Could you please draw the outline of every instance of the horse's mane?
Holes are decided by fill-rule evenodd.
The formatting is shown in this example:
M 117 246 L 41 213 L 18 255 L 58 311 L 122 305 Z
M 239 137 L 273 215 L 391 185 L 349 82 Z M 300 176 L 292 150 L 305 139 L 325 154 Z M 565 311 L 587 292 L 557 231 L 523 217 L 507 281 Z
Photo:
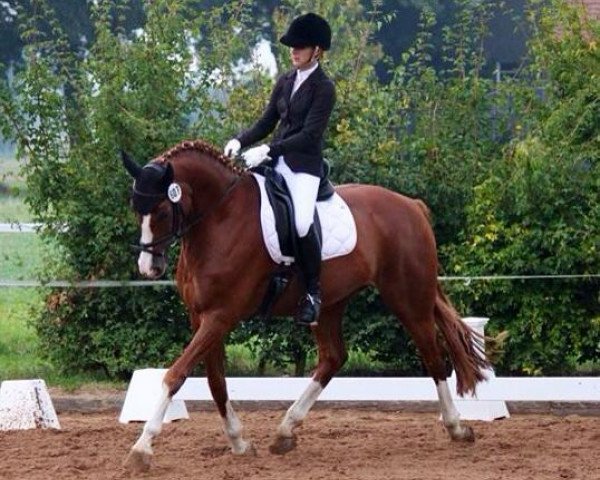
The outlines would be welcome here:
M 216 147 L 203 140 L 186 140 L 174 146 L 154 159 L 155 162 L 165 162 L 177 155 L 188 150 L 192 150 L 207 154 L 208 156 L 217 161 L 225 167 L 237 175 L 241 175 L 244 171 L 244 169 L 233 162 L 231 158 L 226 156 Z

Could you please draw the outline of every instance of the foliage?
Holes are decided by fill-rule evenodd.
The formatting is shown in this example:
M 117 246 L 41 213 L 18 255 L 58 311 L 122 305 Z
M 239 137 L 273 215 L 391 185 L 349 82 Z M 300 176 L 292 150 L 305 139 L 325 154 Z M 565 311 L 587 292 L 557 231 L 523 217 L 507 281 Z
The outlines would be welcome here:
M 468 222 L 461 243 L 451 249 L 452 271 L 461 275 L 502 274 L 525 275 L 559 275 L 567 273 L 593 274 L 600 271 L 598 227 L 600 223 L 600 94 L 598 87 L 600 60 L 596 48 L 600 30 L 598 22 L 588 22 L 580 11 L 555 3 L 551 7 L 542 9 L 534 19 L 537 29 L 531 40 L 533 59 L 530 69 L 532 74 L 543 73 L 536 86 L 543 87 L 544 102 L 531 103 L 528 121 L 530 128 L 523 139 L 516 139 L 506 148 L 502 165 L 475 188 L 475 200 L 467 210 Z M 516 282 L 493 284 L 471 284 L 460 289 L 461 297 L 471 310 L 485 311 L 492 319 L 492 329 L 507 329 L 509 333 L 505 356 L 499 366 L 502 370 L 522 373 L 547 374 L 571 372 L 582 363 L 597 359 L 600 352 L 599 280 L 575 281 L 554 279 L 542 282 Z

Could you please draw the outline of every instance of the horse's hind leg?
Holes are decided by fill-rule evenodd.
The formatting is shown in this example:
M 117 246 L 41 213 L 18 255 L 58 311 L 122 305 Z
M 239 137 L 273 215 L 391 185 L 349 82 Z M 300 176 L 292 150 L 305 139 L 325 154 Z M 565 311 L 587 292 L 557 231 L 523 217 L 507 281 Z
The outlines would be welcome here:
M 276 440 L 270 447 L 271 452 L 277 454 L 284 454 L 296 447 L 296 437 L 293 430 L 301 424 L 325 387 L 346 361 L 347 355 L 342 335 L 342 318 L 347 302 L 342 302 L 321 311 L 318 325 L 313 330 L 318 346 L 318 364 L 310 384 L 300 397 L 287 411 L 278 429 Z
M 385 285 L 380 291 L 384 302 L 400 320 L 409 333 L 420 353 L 427 370 L 435 383 L 439 401 L 443 422 L 452 440 L 467 441 L 474 441 L 474 434 L 471 427 L 461 425 L 460 416 L 451 396 L 447 381 L 447 375 L 446 366 L 438 340 L 435 326 L 434 307 L 435 295 L 432 300 L 421 298 L 417 298 L 413 295 L 396 291 L 392 291 L 391 287 Z

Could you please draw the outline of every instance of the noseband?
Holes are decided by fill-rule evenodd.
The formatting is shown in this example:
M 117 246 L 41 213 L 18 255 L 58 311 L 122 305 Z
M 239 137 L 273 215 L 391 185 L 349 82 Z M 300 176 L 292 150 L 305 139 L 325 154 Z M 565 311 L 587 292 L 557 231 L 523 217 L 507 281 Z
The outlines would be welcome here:
M 184 224 L 184 215 L 179 201 L 172 201 L 166 193 L 148 193 L 139 191 L 134 187 L 134 194 L 150 198 L 156 198 L 157 203 L 162 200 L 168 199 L 172 209 L 172 220 L 171 231 L 152 242 L 146 243 L 141 242 L 137 245 L 131 245 L 134 250 L 148 253 L 156 257 L 165 257 L 164 252 L 157 252 L 152 249 L 159 245 L 163 245 L 167 247 L 184 236 L 193 227 L 199 223 L 210 213 L 220 206 L 237 185 L 242 177 L 238 177 L 229 185 L 224 193 L 215 205 L 206 212 L 202 212 L 197 215 L 188 223 Z

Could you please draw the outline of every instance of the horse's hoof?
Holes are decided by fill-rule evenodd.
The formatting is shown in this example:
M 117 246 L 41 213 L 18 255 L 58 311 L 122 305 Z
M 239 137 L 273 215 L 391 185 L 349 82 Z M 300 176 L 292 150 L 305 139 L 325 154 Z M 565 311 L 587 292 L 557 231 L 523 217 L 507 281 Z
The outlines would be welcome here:
M 244 442 L 243 448 L 236 449 L 232 449 L 232 453 L 237 456 L 257 456 L 257 452 L 252 442 Z
M 455 434 L 451 435 L 452 440 L 455 441 L 466 442 L 471 443 L 475 442 L 475 435 L 473 429 L 469 426 L 464 426 L 462 432 L 458 434 Z
M 152 454 L 136 450 L 131 450 L 123 465 L 125 469 L 131 472 L 138 473 L 146 472 L 150 469 L 152 458 Z
M 297 439 L 295 435 L 291 437 L 278 437 L 273 444 L 269 447 L 269 451 L 273 454 L 279 455 L 283 455 L 289 452 L 294 449 L 297 445 Z
M 245 456 L 257 456 L 257 451 L 252 442 L 248 442 L 248 445 L 244 453 Z

